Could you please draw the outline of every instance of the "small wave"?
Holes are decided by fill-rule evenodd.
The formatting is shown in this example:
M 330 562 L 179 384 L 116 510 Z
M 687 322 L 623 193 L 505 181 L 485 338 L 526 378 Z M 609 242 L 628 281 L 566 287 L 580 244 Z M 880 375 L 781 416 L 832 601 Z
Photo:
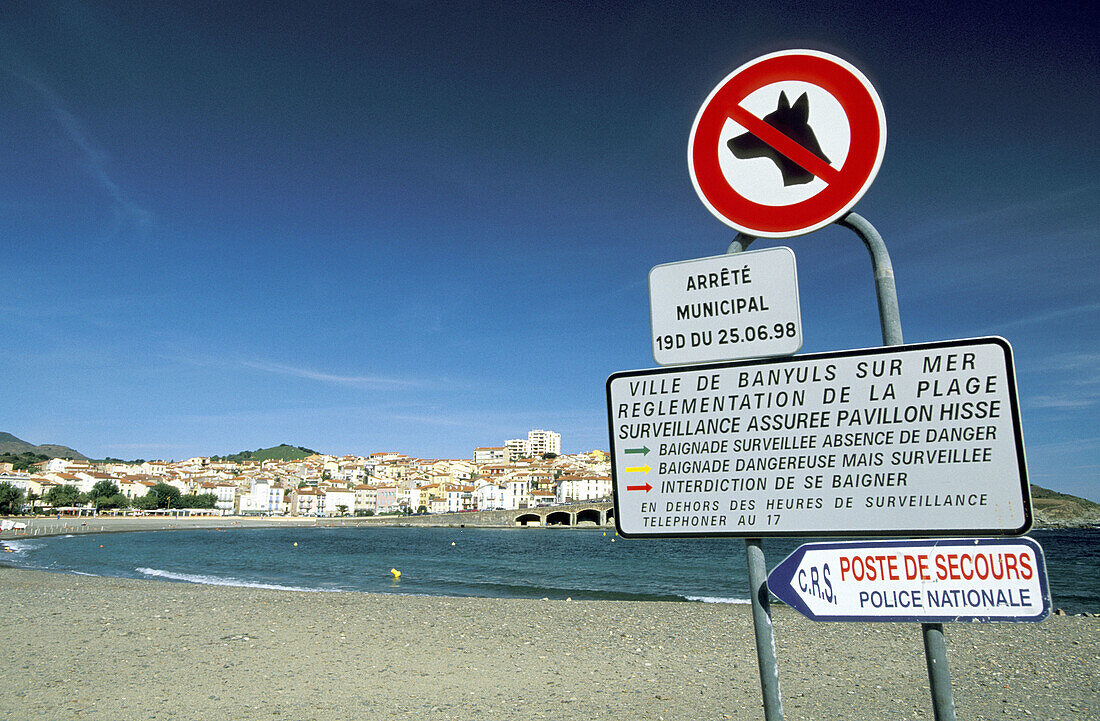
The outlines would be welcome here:
M 322 592 L 340 592 L 342 589 L 331 589 L 313 588 L 275 584 L 252 582 L 229 577 L 222 577 L 200 574 L 175 573 L 165 570 L 139 567 L 135 570 L 143 575 L 170 580 L 205 585 L 214 585 L 287 591 Z
M 752 602 L 748 599 L 717 597 L 701 596 L 686 596 L 687 601 L 691 601 L 707 603 L 743 604 L 749 604 Z
M 651 601 L 682 602 L 688 600 L 685 596 L 675 594 L 652 592 L 641 590 L 635 592 L 564 586 L 544 585 L 533 582 L 529 585 L 523 585 L 493 581 L 459 580 L 448 578 L 445 584 L 440 587 L 442 594 L 464 597 L 550 599 L 559 600 L 569 598 L 577 600 L 636 601 Z
M 85 572 L 74 570 L 69 572 L 75 575 L 97 577 L 97 574 Z
M 44 544 L 27 541 L 11 540 L 2 542 L 3 547 L 14 553 L 22 554 L 28 551 L 34 550 L 42 548 Z

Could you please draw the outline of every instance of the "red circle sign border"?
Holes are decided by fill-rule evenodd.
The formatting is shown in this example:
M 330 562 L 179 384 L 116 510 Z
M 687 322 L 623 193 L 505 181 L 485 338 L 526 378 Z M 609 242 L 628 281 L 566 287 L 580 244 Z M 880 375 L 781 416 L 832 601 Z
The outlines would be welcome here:
M 713 89 L 696 116 L 689 139 L 688 160 L 692 182 L 699 197 L 711 212 L 726 224 L 746 234 L 758 237 L 780 238 L 809 233 L 831 223 L 851 208 L 864 194 L 877 174 L 885 150 L 886 128 L 883 107 L 875 89 L 861 72 L 849 63 L 835 56 L 813 50 L 787 50 L 759 57 L 735 70 Z M 803 81 L 820 87 L 837 99 L 847 115 L 851 134 L 850 148 L 837 180 L 808 199 L 793 204 L 774 206 L 757 203 L 744 198 L 730 187 L 719 165 L 719 136 L 728 116 L 727 109 L 737 105 L 750 93 L 763 86 L 782 81 Z

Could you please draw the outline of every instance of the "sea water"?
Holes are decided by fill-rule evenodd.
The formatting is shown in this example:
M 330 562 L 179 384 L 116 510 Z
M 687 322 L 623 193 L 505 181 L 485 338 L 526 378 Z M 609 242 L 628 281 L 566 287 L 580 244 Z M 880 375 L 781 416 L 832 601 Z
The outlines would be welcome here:
M 314 527 L 310 528 L 209 529 L 118 533 L 93 533 L 2 542 L 11 549 L 0 560 L 14 566 L 52 571 L 206 584 L 323 592 L 340 591 L 483 597 L 594 600 L 652 600 L 748 603 L 744 542 L 734 538 L 623 539 L 609 529 L 506 529 L 389 527 Z M 1100 612 L 1100 530 L 1038 530 L 1029 534 L 1044 548 L 1053 605 L 1070 613 Z M 767 566 L 773 568 L 807 539 L 765 539 Z

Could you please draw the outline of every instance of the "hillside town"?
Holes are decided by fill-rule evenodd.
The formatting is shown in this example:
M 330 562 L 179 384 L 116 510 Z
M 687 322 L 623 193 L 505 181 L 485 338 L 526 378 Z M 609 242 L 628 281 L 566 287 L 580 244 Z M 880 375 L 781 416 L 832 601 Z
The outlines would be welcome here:
M 149 504 L 138 501 L 164 485 L 178 490 L 180 497 L 205 497 L 207 502 L 196 508 L 176 508 L 178 514 L 332 517 L 422 513 L 437 514 L 484 510 L 517 510 L 611 497 L 610 458 L 603 450 L 562 456 L 560 433 L 532 429 L 526 438 L 509 440 L 500 446 L 474 448 L 471 459 L 418 459 L 396 452 L 374 452 L 367 456 L 314 454 L 298 460 L 226 460 L 215 457 L 195 457 L 179 461 L 126 462 L 49 459 L 31 471 L 15 471 L 10 464 L 0 464 L 0 481 L 22 491 L 25 509 L 81 515 L 97 511 L 95 489 L 117 487 L 116 512 L 140 512 L 173 513 L 171 506 Z M 64 506 L 48 502 L 60 496 L 54 489 L 69 485 L 78 501 Z

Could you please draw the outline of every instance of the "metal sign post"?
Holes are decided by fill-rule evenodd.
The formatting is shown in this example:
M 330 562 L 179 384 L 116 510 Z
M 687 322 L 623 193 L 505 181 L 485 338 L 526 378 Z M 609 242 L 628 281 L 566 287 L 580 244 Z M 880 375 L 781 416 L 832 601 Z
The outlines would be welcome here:
M 859 236 L 870 252 L 875 281 L 884 346 L 903 344 L 901 323 L 893 270 L 889 255 L 882 237 L 868 221 L 856 213 L 851 212 L 836 222 L 840 225 L 849 228 Z M 956 715 L 942 623 L 922 623 L 922 629 L 935 721 L 955 721 Z
M 1025 533 L 1032 521 L 1010 348 L 1004 339 L 993 338 L 792 357 L 802 345 L 797 302 L 778 313 L 751 278 L 767 280 L 773 296 L 797 294 L 797 278 L 771 264 L 775 251 L 735 270 L 719 257 L 664 265 L 650 275 L 654 360 L 677 368 L 614 373 L 606 383 L 616 527 L 623 536 L 720 535 L 744 537 L 755 637 L 766 721 L 782 721 L 783 713 L 762 537 L 772 535 L 897 535 L 904 528 L 923 535 L 940 535 L 948 529 L 1004 535 Z M 744 252 L 756 237 L 786 238 L 811 232 L 834 222 L 855 232 L 870 252 L 884 347 L 904 344 L 892 265 L 882 237 L 864 218 L 850 211 L 871 184 L 882 162 L 887 127 L 881 101 L 866 77 L 846 61 L 816 50 L 789 50 L 762 56 L 738 68 L 714 88 L 699 110 L 689 136 L 688 164 L 693 186 L 707 210 L 738 232 L 725 257 Z M 924 622 L 922 626 L 935 721 L 956 720 L 942 624 Z M 658 444 L 656 468 L 628 462 L 648 441 Z M 986 473 L 967 494 L 950 494 L 979 461 Z M 912 448 L 916 445 L 975 440 L 986 445 L 965 448 Z M 978 429 L 936 428 L 972 417 L 990 421 Z M 898 486 L 906 492 L 869 497 L 864 490 Z M 719 316 L 733 316 L 725 326 L 694 322 Z M 978 400 L 957 399 L 963 391 L 984 395 Z M 940 514 L 914 510 L 952 506 Z M 775 408 L 782 412 L 760 415 L 750 411 Z M 700 361 L 720 361 L 711 366 L 687 366 Z M 911 600 L 913 589 L 894 590 Z M 776 494 L 760 499 L 771 483 Z M 790 452 L 816 448 L 815 455 Z M 785 475 L 758 475 L 780 469 Z M 729 361 L 757 357 L 768 361 Z
M 749 582 L 766 721 L 780 721 L 784 718 L 779 685 L 773 626 L 771 620 L 765 560 L 760 539 L 746 539 Z M 875 282 L 883 341 L 884 345 L 903 345 L 903 338 L 893 268 L 886 246 L 880 234 L 866 219 L 854 212 L 850 212 L 836 222 L 856 233 L 870 253 Z M 922 631 L 935 721 L 955 721 L 956 715 L 942 623 L 922 623 Z M 754 239 L 740 232 L 726 251 L 731 254 L 744 251 Z
M 746 538 L 745 542 L 748 579 L 762 696 L 766 721 L 783 721 L 784 717 L 778 671 L 778 662 L 775 645 L 774 629 L 771 616 L 766 562 L 761 538 Z M 739 232 L 727 250 L 727 255 L 744 252 L 754 238 Z

